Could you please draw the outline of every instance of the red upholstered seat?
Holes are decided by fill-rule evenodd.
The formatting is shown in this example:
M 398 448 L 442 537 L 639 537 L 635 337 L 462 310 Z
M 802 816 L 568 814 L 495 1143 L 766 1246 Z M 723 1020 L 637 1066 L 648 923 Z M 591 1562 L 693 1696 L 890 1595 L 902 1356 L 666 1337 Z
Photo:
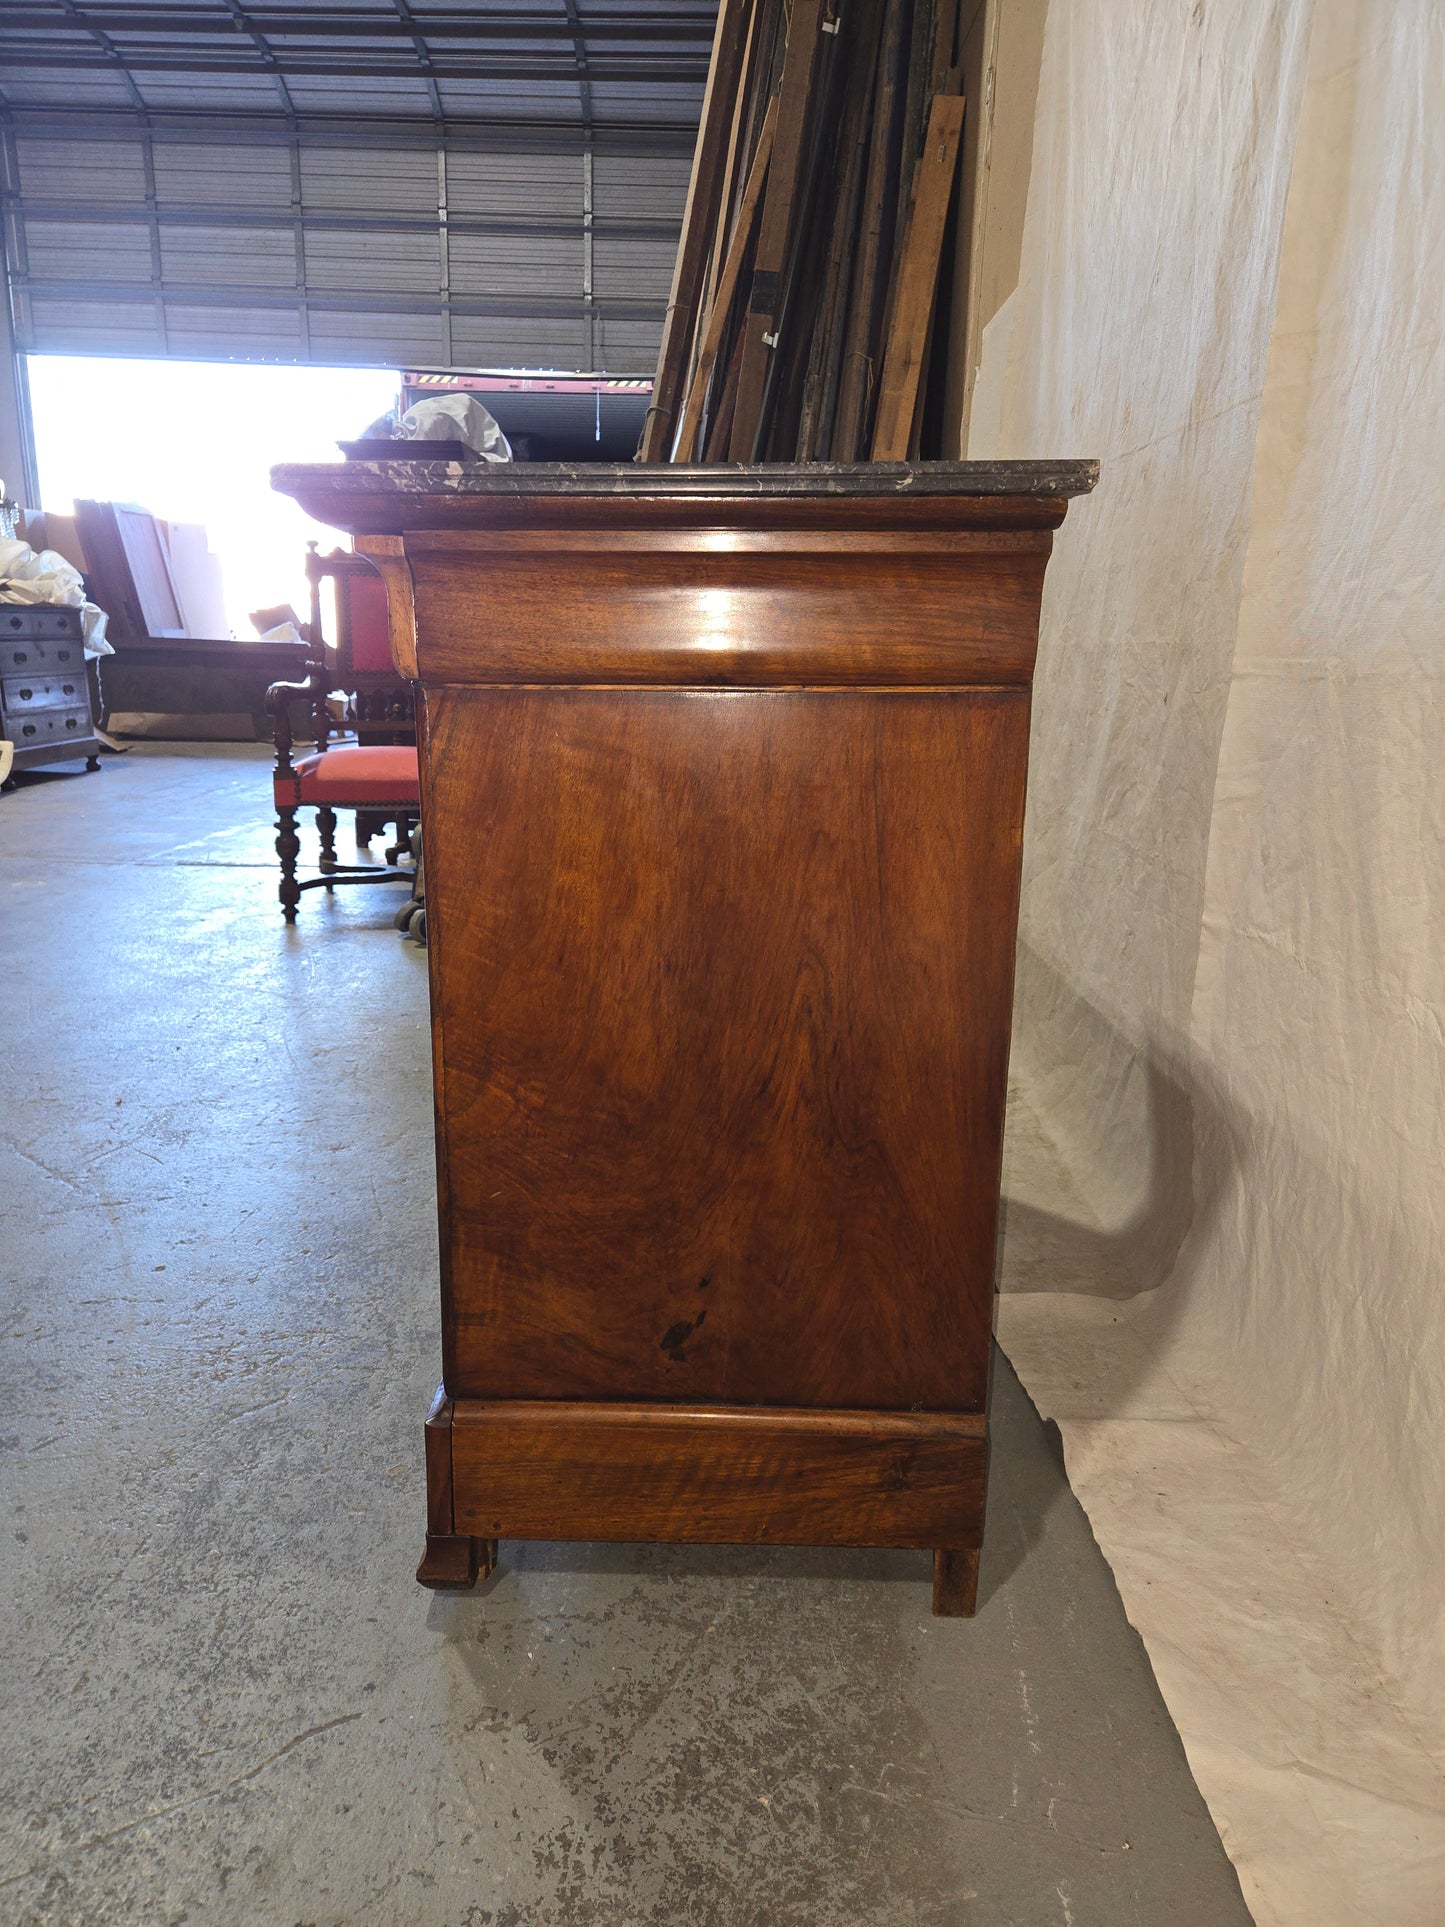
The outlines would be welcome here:
M 299 804 L 330 805 L 341 807 L 391 805 L 416 810 L 420 804 L 417 748 L 405 745 L 337 746 L 299 760 L 290 776 L 277 774 L 273 783 L 277 806 L 294 807 Z

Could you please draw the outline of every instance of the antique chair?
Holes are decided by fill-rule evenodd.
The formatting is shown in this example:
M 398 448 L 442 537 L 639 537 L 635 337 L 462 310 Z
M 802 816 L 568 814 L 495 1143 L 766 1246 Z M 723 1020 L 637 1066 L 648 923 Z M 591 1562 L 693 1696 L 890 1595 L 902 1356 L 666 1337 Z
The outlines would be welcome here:
M 417 740 L 412 686 L 396 672 L 391 653 L 385 584 L 366 556 L 340 549 L 321 556 L 314 542 L 308 545 L 306 569 L 310 590 L 310 634 L 327 652 L 331 689 L 347 692 L 344 720 L 360 744 L 414 745 Z M 322 617 L 321 583 L 329 578 L 334 584 L 336 631 L 335 644 L 326 641 Z
M 396 672 L 391 654 L 385 585 L 366 557 L 342 548 L 322 557 L 314 542 L 308 544 L 307 574 L 310 585 L 310 631 L 328 650 L 330 689 L 347 692 L 343 723 L 353 732 L 359 745 L 379 744 L 416 745 L 414 698 L 411 685 Z M 334 646 L 326 644 L 321 613 L 320 582 L 329 578 L 334 583 L 336 638 Z M 364 846 L 387 819 L 376 811 L 356 811 L 356 838 Z M 329 714 L 318 716 L 317 747 L 325 746 L 320 730 L 329 727 Z M 398 827 L 398 843 L 405 842 L 405 832 Z
M 279 896 L 287 923 L 295 922 L 302 890 L 344 883 L 413 881 L 414 871 L 397 862 L 419 818 L 419 780 L 411 690 L 392 667 L 387 639 L 384 587 L 366 558 L 342 550 L 322 558 L 312 543 L 306 560 L 311 599 L 308 640 L 312 650 L 304 683 L 275 683 L 267 693 L 267 708 L 274 720 L 277 758 L 273 779 L 281 873 Z M 339 864 L 335 850 L 336 811 L 355 810 L 358 843 L 364 844 L 386 822 L 395 825 L 395 842 L 386 850 L 386 865 Z M 298 881 L 297 809 L 315 806 L 321 847 L 319 876 Z M 293 762 L 292 705 L 307 705 L 316 751 Z M 338 642 L 329 650 L 323 632 L 320 585 L 328 576 L 336 582 Z M 339 688 L 347 695 L 343 723 L 356 731 L 356 743 L 332 745 L 331 693 Z

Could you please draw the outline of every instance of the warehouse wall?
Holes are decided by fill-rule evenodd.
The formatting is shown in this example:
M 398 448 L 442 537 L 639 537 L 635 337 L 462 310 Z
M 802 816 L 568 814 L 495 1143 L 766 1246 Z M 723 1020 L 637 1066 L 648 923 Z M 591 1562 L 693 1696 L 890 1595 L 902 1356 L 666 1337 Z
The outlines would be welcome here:
M 1445 283 L 1445 15 L 1428 0 L 1231 0 L 1187 9 L 1131 0 L 1052 0 L 1046 28 L 1018 287 L 984 332 L 969 452 L 1101 457 L 1099 493 L 1071 510 L 1050 569 L 1037 693 L 1015 1050 L 1017 1082 L 1001 1335 L 1035 1396 L 1062 1424 L 1072 1473 L 1119 1577 L 1259 1920 L 1437 1924 L 1445 1876 L 1445 1440 L 1445 1322 L 1439 1221 L 1445 1213 L 1444 579 L 1439 290 Z
M 35 500 L 35 485 L 28 427 L 23 365 L 16 355 L 8 308 L 0 299 L 0 481 L 9 497 L 23 503 Z

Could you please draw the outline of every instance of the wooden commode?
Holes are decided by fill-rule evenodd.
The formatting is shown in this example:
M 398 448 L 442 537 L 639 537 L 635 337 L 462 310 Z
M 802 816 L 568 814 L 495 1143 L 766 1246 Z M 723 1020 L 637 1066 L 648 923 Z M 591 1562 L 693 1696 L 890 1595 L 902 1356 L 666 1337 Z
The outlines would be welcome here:
M 386 577 L 397 668 L 418 682 L 441 1228 L 443 1386 L 426 1427 L 429 1524 L 422 1582 L 465 1586 L 491 1565 L 497 1539 L 655 1540 L 933 1548 L 936 1612 L 972 1611 L 983 1522 L 995 1251 L 1033 666 L 1041 591 L 1054 528 L 1097 473 L 1091 462 L 762 467 L 454 465 L 407 462 L 278 469 L 275 482 L 318 520 L 350 531 Z

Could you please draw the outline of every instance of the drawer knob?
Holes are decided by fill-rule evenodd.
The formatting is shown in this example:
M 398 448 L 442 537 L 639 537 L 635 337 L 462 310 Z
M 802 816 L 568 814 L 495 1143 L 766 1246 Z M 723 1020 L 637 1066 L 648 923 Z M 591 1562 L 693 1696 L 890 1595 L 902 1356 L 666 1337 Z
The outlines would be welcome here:
M 36 732 L 36 726 L 32 724 L 27 724 L 23 726 L 23 734 L 26 736 L 33 736 Z
M 27 701 L 31 699 L 33 692 L 29 687 L 23 687 L 20 692 L 21 699 Z
M 67 730 L 74 730 L 78 727 L 77 718 L 67 718 L 66 725 Z
M 74 693 L 74 685 L 68 682 L 63 685 L 63 692 L 68 695 Z

